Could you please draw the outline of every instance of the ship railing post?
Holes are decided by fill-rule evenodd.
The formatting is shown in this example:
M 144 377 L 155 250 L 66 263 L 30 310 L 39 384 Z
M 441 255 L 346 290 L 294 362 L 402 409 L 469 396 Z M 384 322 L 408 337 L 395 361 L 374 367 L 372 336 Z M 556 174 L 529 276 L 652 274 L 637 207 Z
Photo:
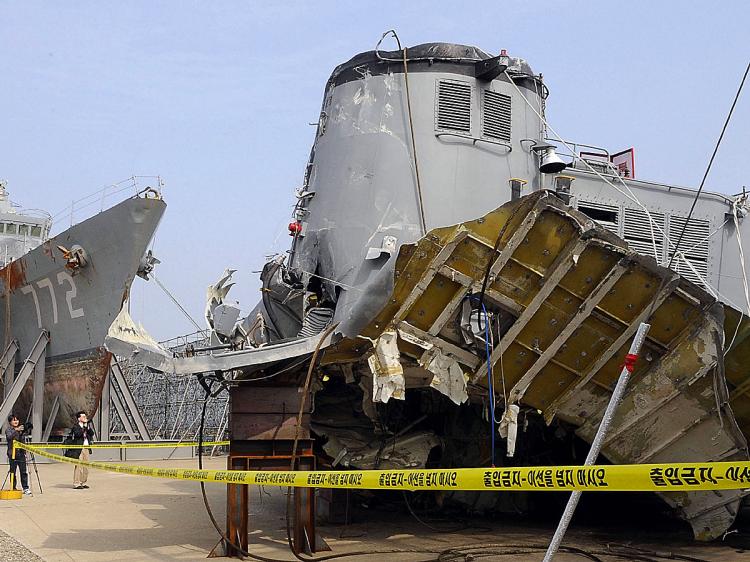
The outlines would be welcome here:
M 599 426 L 584 464 L 586 466 L 594 465 L 598 457 L 617 408 L 624 394 L 633 367 L 633 363 L 638 355 L 651 325 L 641 322 L 630 348 L 626 362 L 623 366 L 617 383 Z M 582 491 L 572 491 L 555 533 L 544 557 L 544 562 L 551 562 L 558 551 L 581 496 Z

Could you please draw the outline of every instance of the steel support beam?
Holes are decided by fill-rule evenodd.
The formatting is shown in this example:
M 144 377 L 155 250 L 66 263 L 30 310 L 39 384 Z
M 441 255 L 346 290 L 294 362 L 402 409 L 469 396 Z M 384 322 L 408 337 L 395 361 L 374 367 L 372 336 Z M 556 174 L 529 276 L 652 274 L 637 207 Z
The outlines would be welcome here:
M 405 300 L 393 319 L 394 325 L 406 317 L 412 307 L 422 295 L 438 272 L 440 268 L 451 255 L 457 246 L 468 236 L 468 232 L 465 228 L 461 227 L 454 235 L 452 239 L 444 246 L 430 262 L 425 272 L 419 281 Z
M 401 338 L 423 349 L 428 350 L 434 347 L 439 349 L 443 354 L 451 357 L 457 361 L 472 368 L 476 368 L 481 360 L 478 356 L 466 350 L 428 333 L 405 322 L 400 322 L 397 326 L 398 333 Z
M 627 270 L 622 259 L 599 283 L 582 303 L 573 317 L 554 340 L 541 354 L 533 365 L 517 382 L 510 391 L 509 402 L 514 403 L 519 401 L 531 385 L 535 378 L 586 319 Z
M 0 358 L 0 372 L 4 385 L 3 399 L 7 397 L 14 380 L 15 357 L 19 348 L 17 340 L 11 340 Z
M 45 353 L 41 353 L 34 366 L 33 377 L 33 393 L 31 419 L 33 425 L 32 432 L 32 440 L 35 442 L 40 442 L 42 437 L 43 429 L 44 397 L 45 371 Z
M 97 412 L 99 424 L 99 439 L 103 441 L 109 441 L 111 436 L 111 389 L 112 385 L 110 372 L 108 372 L 105 378 L 105 380 L 100 401 L 100 407 Z
M 499 248 L 499 253 L 490 268 L 489 274 L 490 286 L 495 278 L 502 269 L 511 259 L 514 252 L 524 240 L 534 225 L 540 211 L 539 205 L 534 207 L 510 238 L 504 247 Z M 429 334 L 434 336 L 439 333 L 459 306 L 465 294 L 465 290 L 459 290 L 455 295 L 430 328 Z M 478 281 L 444 264 L 437 263 L 439 273 L 452 280 L 461 284 L 470 290 L 481 290 L 482 280 Z M 516 302 L 502 294 L 487 287 L 485 293 L 488 297 L 504 307 L 517 314 L 522 313 Z M 471 235 L 470 238 L 488 247 L 483 241 Z
M 230 484 L 227 488 L 227 535 L 231 542 L 247 552 L 249 547 L 248 538 L 248 518 L 249 508 L 248 485 Z M 248 470 L 246 459 L 229 457 L 228 462 L 228 470 Z M 239 551 L 230 544 L 224 544 L 224 556 L 244 558 Z
M 562 279 L 575 264 L 573 256 L 581 254 L 589 241 L 575 237 L 563 248 L 548 269 L 542 285 L 537 293 L 528 305 L 502 338 L 499 344 L 493 351 L 490 358 L 490 363 L 494 366 L 498 361 L 502 353 L 515 339 Z M 472 381 L 476 381 L 487 374 L 487 364 L 482 362 L 472 377 Z
M 517 230 L 512 235 L 504 247 L 499 248 L 499 254 L 490 268 L 489 275 L 490 280 L 488 284 L 491 284 L 494 279 L 511 258 L 516 249 L 519 247 L 533 227 L 541 211 L 540 205 L 538 203 L 527 215 Z
M 21 392 L 28 381 L 35 372 L 36 364 L 41 360 L 44 365 L 44 357 L 49 339 L 49 334 L 46 330 L 42 330 L 38 338 L 21 368 L 18 375 L 13 382 L 0 408 L 0 419 L 6 419 L 11 412 Z M 39 432 L 41 432 L 41 420 Z M 43 377 L 42 379 L 42 390 L 43 388 Z
M 475 293 L 481 291 L 482 280 L 474 280 L 469 276 L 446 265 L 440 267 L 440 274 L 466 287 L 465 292 L 469 291 Z M 523 307 L 510 297 L 507 296 L 492 288 L 488 285 L 485 291 L 486 300 L 491 301 L 515 315 L 519 315 L 523 312 Z M 441 317 L 438 317 L 434 323 L 437 324 Z
M 129 418 L 127 411 L 117 392 L 111 392 L 111 398 L 112 402 L 119 417 L 123 424 L 125 431 L 129 438 L 129 439 L 134 441 L 138 439 L 135 429 Z
M 59 399 L 59 395 L 55 395 L 54 401 L 51 406 L 49 416 L 42 435 L 41 441 L 48 442 L 52 430 L 54 425 L 55 420 L 59 411 L 60 402 Z
M 648 320 L 653 310 L 655 312 L 679 285 L 680 280 L 679 275 L 675 275 L 665 283 L 663 288 L 654 296 L 653 303 L 649 302 L 639 314 L 630 323 L 621 334 L 580 378 L 577 382 L 572 384 L 561 394 L 555 399 L 545 411 L 545 419 L 549 423 L 559 408 L 572 396 L 581 390 L 626 343 L 636 332 L 639 326 Z
M 108 375 L 110 383 L 114 382 L 116 386 L 116 391 L 112 395 L 118 394 L 128 411 L 134 422 L 141 439 L 144 440 L 150 440 L 151 438 L 144 420 L 136 404 L 126 380 L 118 363 L 113 356 L 110 366 L 110 371 Z M 114 390 L 110 385 L 110 391 Z

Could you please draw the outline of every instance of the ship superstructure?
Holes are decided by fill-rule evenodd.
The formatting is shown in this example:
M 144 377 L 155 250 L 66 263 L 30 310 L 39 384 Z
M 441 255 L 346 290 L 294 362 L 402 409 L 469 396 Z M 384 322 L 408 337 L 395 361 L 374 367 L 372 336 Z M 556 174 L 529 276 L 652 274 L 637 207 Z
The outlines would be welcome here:
M 335 68 L 326 86 L 317 131 L 290 228 L 291 251 L 268 262 L 262 273 L 262 301 L 248 317 L 235 323 L 237 310 L 224 301 L 229 287 L 227 276 L 211 290 L 207 316 L 215 341 L 230 348 L 177 357 L 141 346 L 139 358 L 164 372 L 241 371 L 240 377 L 262 385 L 298 384 L 316 348 L 324 349 L 311 424 L 332 464 L 352 467 L 479 466 L 491 463 L 568 462 L 573 438 L 590 442 L 601 418 L 631 340 L 641 321 L 652 325 L 630 385 L 601 454 L 619 463 L 748 459 L 746 436 L 750 431 L 749 304 L 743 247 L 750 243 L 746 199 L 707 192 L 700 195 L 695 213 L 687 221 L 696 190 L 636 180 L 633 149 L 616 152 L 563 141 L 548 125 L 544 108 L 549 89 L 526 61 L 503 52 L 495 56 L 470 46 L 431 42 L 406 49 L 364 52 Z M 744 491 L 664 495 L 703 540 L 720 536 L 733 523 Z M 253 401 L 239 391 L 233 401 L 233 440 L 253 439 L 240 420 Z M 126 354 L 141 345 L 123 330 L 111 334 L 110 348 Z M 482 508 L 501 507 L 503 497 L 484 495 Z M 549 443 L 569 443 L 559 449 Z
M 52 222 L 49 214 L 44 211 L 38 210 L 33 211 L 19 210 L 10 201 L 5 182 L 0 180 L 0 266 L 4 266 L 35 248 L 48 238 Z

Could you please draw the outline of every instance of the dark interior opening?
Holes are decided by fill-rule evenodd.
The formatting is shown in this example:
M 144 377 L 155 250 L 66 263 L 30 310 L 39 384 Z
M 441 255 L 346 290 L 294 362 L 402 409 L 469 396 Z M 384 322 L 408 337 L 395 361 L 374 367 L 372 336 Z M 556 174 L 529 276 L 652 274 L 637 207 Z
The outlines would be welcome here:
M 618 223 L 618 213 L 615 211 L 611 211 L 600 209 L 587 207 L 583 206 L 579 206 L 578 210 L 585 214 L 594 220 L 599 221 L 614 223 Z

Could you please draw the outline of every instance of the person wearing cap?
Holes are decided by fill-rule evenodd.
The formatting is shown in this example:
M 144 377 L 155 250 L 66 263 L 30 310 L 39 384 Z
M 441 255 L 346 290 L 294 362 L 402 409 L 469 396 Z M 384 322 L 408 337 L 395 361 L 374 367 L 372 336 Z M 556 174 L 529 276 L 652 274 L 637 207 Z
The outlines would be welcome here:
M 19 473 L 24 495 L 31 495 L 31 491 L 29 487 L 25 451 L 20 448 L 16 448 L 14 459 L 13 449 L 15 441 L 22 441 L 23 436 L 25 429 L 25 425 L 21 424 L 19 418 L 14 414 L 8 415 L 8 426 L 6 430 L 7 451 L 9 462 L 9 472 L 14 489 L 16 489 L 17 480 L 16 473 L 18 468 Z

